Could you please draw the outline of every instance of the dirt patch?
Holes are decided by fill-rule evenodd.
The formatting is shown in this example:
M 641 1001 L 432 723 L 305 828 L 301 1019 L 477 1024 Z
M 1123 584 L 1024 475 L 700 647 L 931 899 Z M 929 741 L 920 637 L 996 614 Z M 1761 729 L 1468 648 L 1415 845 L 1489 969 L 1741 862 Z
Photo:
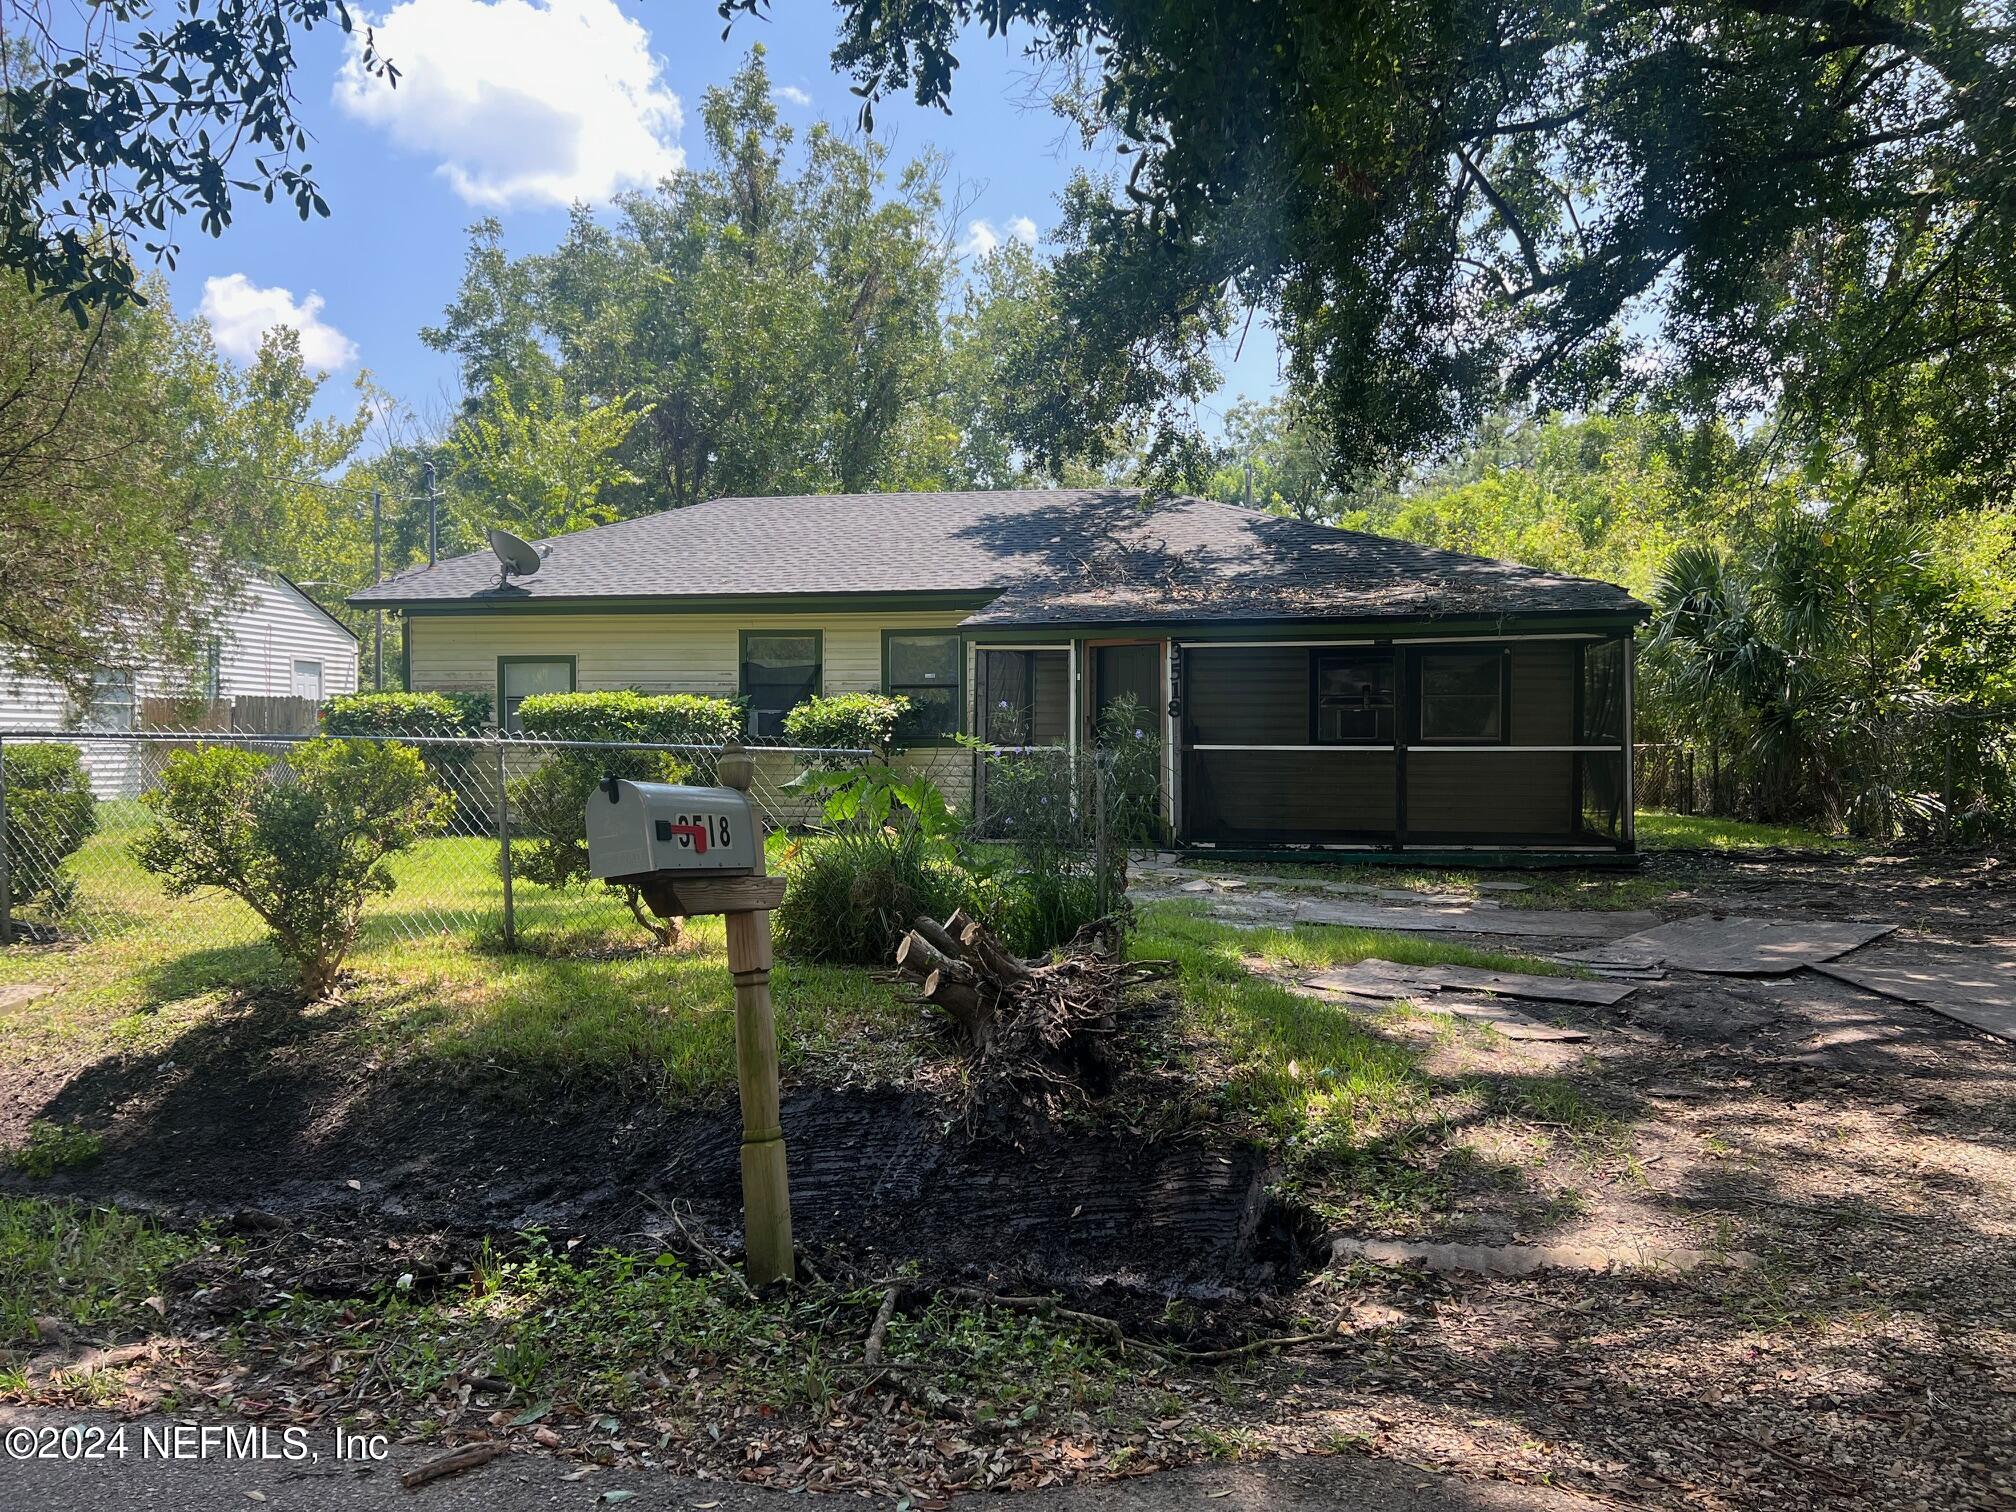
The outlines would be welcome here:
M 16 1190 L 108 1200 L 188 1222 L 252 1211 L 333 1231 L 506 1233 L 535 1228 L 601 1241 L 661 1232 L 673 1207 L 731 1247 L 740 1236 L 739 1118 L 733 1104 L 681 1109 L 605 1090 L 557 1088 L 508 1098 L 355 1061 L 340 1008 L 306 1016 L 282 1004 L 254 1001 L 224 1012 L 179 1042 L 172 1061 L 115 1057 L 59 1081 L 42 1073 L 9 1089 L 17 1121 L 32 1117 L 101 1131 L 105 1147 L 97 1160 L 32 1183 L 10 1176 Z M 1095 1128 L 1024 1128 L 1017 1146 L 958 1133 L 943 1101 L 910 1091 L 807 1090 L 784 1101 L 796 1235 L 803 1248 L 860 1263 L 925 1261 L 937 1275 L 1199 1297 L 1283 1286 L 1316 1254 L 1270 1189 L 1269 1161 L 1256 1146 L 1229 1141 L 1155 1140 Z

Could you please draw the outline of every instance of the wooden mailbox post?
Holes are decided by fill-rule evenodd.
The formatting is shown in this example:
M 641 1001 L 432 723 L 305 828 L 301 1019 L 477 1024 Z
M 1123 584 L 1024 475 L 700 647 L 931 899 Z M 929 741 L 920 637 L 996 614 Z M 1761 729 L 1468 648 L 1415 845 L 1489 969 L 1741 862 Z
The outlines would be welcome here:
M 779 1069 L 770 980 L 772 949 L 770 913 L 782 900 L 785 882 L 765 876 L 765 855 L 760 826 L 754 834 L 753 872 L 744 875 L 688 878 L 667 870 L 637 880 L 644 900 L 653 912 L 667 919 L 719 913 L 726 917 L 728 963 L 734 984 L 738 1083 L 743 1126 L 741 1172 L 745 1214 L 745 1266 L 752 1284 L 792 1279 L 794 1266 L 786 1149 L 781 1127 Z M 746 795 L 753 780 L 754 759 L 737 745 L 722 756 L 718 767 L 721 784 Z

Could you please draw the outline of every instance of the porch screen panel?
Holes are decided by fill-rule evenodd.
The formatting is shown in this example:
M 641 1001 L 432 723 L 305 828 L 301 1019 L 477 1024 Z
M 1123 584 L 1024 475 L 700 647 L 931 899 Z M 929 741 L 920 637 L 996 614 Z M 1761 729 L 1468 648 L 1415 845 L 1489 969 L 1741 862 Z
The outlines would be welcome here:
M 1488 749 L 1460 752 L 1410 751 L 1407 776 L 1408 844 L 1419 845 L 1441 841 L 1448 844 L 1561 842 L 1571 839 L 1577 831 L 1572 814 L 1573 753 Z
M 983 650 L 978 652 L 978 732 L 982 740 L 995 745 L 1013 747 L 1067 744 L 1069 736 L 1069 654 L 1062 650 Z
M 1186 647 L 1183 698 L 1186 745 L 1182 813 L 1188 838 L 1220 844 L 1390 844 L 1396 831 L 1396 757 L 1389 746 L 1315 743 L 1321 720 L 1320 668 L 1325 657 L 1363 658 L 1367 650 L 1300 646 Z
M 1396 810 L 1395 758 L 1389 750 L 1313 745 L 1302 751 L 1191 751 L 1186 765 L 1184 811 L 1190 838 L 1222 844 L 1385 844 L 1393 839 Z
M 1309 740 L 1311 687 L 1310 652 L 1304 647 L 1243 647 L 1219 649 L 1192 646 L 1184 651 L 1185 716 L 1191 744 L 1307 744 Z
M 1616 745 L 1616 752 L 1583 752 L 1577 757 L 1582 829 L 1589 840 L 1619 842 L 1625 837 L 1625 669 L 1628 643 L 1620 639 L 1591 643 L 1582 648 L 1581 727 L 1578 742 L 1585 745 Z

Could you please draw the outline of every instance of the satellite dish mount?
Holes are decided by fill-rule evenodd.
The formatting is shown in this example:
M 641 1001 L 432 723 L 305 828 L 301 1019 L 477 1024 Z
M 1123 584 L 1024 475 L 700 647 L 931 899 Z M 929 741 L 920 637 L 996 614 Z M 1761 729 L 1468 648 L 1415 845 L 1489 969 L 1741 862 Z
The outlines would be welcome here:
M 489 545 L 502 566 L 498 587 L 507 586 L 513 577 L 528 577 L 537 573 L 542 564 L 545 553 L 516 535 L 500 527 L 492 527 L 488 533 Z

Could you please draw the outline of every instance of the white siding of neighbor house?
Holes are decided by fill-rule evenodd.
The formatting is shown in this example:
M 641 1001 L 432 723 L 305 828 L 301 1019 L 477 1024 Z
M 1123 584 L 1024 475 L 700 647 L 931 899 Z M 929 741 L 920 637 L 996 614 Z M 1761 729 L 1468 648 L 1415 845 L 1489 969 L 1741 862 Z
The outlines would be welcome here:
M 222 643 L 220 696 L 292 696 L 294 661 L 299 660 L 321 662 L 323 699 L 358 691 L 359 643 L 288 583 L 259 576 L 250 581 L 240 602 L 218 628 Z
M 291 696 L 295 660 L 316 661 L 322 665 L 322 695 L 324 699 L 357 690 L 359 649 L 356 641 L 289 583 L 256 574 L 241 587 L 236 603 L 218 618 L 214 632 L 220 642 L 220 696 Z M 59 685 L 40 677 L 15 673 L 0 661 L 0 730 L 81 729 L 83 713 Z M 144 770 L 142 754 L 134 744 L 82 741 L 82 760 L 100 798 L 130 797 L 140 792 Z M 201 692 L 201 670 L 154 662 L 133 668 L 135 709 L 146 698 Z
M 733 698 L 740 692 L 740 631 L 820 632 L 822 640 L 821 693 L 882 692 L 884 630 L 956 630 L 964 610 L 871 613 L 765 614 L 532 613 L 409 617 L 406 628 L 412 688 L 422 691 L 482 691 L 496 699 L 499 657 L 575 657 L 577 691 L 632 688 L 651 693 L 690 693 Z M 902 754 L 898 763 L 927 769 L 954 805 L 964 806 L 970 798 L 972 762 L 962 749 L 935 747 Z M 787 758 L 759 763 L 759 782 L 788 779 Z

